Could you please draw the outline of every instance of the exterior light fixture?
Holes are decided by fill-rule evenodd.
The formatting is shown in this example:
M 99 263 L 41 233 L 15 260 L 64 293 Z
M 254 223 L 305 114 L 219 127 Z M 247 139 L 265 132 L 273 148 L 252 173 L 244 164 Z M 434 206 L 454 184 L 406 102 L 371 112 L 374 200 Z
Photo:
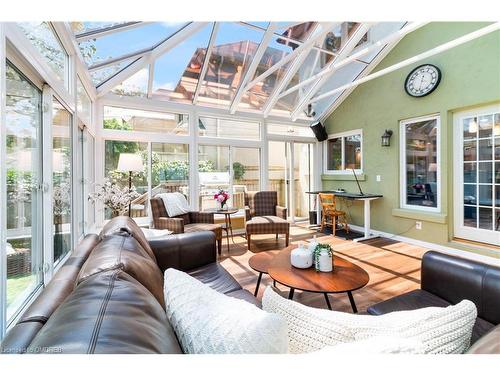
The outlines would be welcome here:
M 390 145 L 390 139 L 393 133 L 393 131 L 392 130 L 388 130 L 386 129 L 384 133 L 381 137 L 381 146 L 384 147 L 389 147 Z

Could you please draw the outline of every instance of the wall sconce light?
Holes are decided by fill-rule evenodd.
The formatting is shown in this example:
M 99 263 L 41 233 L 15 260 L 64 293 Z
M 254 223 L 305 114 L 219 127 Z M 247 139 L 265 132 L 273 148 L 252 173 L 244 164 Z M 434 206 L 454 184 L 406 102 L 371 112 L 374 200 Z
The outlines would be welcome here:
M 384 133 L 381 137 L 381 143 L 382 147 L 389 147 L 390 145 L 390 139 L 393 133 L 393 131 L 392 130 L 388 130 L 386 129 Z

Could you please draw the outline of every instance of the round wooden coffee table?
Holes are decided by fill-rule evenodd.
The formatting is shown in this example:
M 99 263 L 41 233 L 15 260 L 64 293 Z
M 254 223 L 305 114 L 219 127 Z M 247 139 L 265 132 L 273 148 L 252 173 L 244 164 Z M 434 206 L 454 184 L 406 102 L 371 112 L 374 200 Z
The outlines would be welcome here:
M 257 296 L 262 277 L 263 274 L 268 274 L 268 268 L 271 263 L 272 259 L 281 251 L 279 250 L 273 250 L 261 252 L 252 256 L 249 260 L 249 266 L 256 271 L 260 273 L 259 274 L 254 295 Z
M 310 292 L 323 294 L 328 307 L 331 311 L 331 305 L 327 294 L 342 293 L 347 293 L 354 313 L 358 312 L 351 292 L 366 286 L 369 280 L 369 276 L 367 272 L 360 267 L 345 259 L 334 255 L 333 259 L 334 263 L 333 272 L 317 272 L 313 267 L 306 269 L 301 269 L 293 267 L 290 262 L 290 253 L 297 246 L 290 246 L 285 249 L 281 250 L 272 260 L 267 269 L 269 276 L 277 282 L 290 288 L 289 299 L 293 299 L 295 289 Z

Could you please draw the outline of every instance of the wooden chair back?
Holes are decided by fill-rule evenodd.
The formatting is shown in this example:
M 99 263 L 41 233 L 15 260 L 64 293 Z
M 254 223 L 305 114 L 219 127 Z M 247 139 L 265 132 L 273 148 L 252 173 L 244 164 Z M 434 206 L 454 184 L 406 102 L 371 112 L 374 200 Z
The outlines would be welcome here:
M 327 215 L 329 213 L 327 212 L 336 211 L 336 202 L 335 195 L 330 193 L 320 193 L 319 196 L 319 200 L 320 202 L 323 215 Z

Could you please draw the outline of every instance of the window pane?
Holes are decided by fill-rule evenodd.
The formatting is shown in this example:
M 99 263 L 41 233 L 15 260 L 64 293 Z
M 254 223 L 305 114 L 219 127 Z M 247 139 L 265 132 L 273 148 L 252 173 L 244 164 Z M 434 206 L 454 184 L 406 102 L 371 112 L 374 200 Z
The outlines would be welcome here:
M 189 201 L 189 145 L 180 144 L 152 143 L 152 197 L 160 193 L 171 192 L 181 192 Z
M 183 135 L 187 135 L 189 131 L 188 115 L 162 112 L 156 112 L 104 106 L 104 116 L 103 125 L 104 129 L 130 131 L 154 132 L 164 134 Z
M 91 100 L 80 79 L 78 77 L 77 82 L 77 112 L 78 116 L 85 125 L 90 126 L 91 122 Z
M 268 134 L 284 135 L 289 136 L 298 136 L 302 137 L 315 138 L 314 134 L 310 127 L 306 126 L 302 126 L 282 124 L 268 124 L 267 127 Z
M 479 205 L 482 206 L 492 206 L 492 195 L 493 191 L 492 189 L 492 185 L 479 185 Z
M 29 296 L 42 281 L 42 275 L 40 270 L 42 251 L 41 242 L 37 235 L 40 231 L 41 219 L 41 214 L 38 210 L 40 199 L 36 186 L 40 179 L 40 138 L 41 114 L 40 108 L 41 100 L 41 93 L 15 69 L 7 63 L 6 72 L 6 165 L 7 179 L 6 184 L 7 194 L 6 199 L 7 217 L 6 240 L 7 238 L 6 259 L 7 282 L 6 287 L 7 320 L 11 318 Z
M 463 146 L 463 151 L 464 161 L 476 161 L 477 159 L 477 141 L 473 140 L 474 141 L 464 141 Z
M 332 138 L 327 141 L 327 170 L 342 170 L 342 138 Z
M 493 156 L 493 152 L 492 154 L 493 148 L 492 149 L 493 145 L 492 139 L 482 139 L 484 140 L 479 140 L 479 160 L 492 160 Z
M 147 96 L 148 86 L 149 72 L 149 68 L 143 68 L 133 75 L 122 82 L 117 86 L 112 89 L 112 92 L 118 95 L 126 96 L 143 97 Z
M 344 145 L 345 149 L 345 169 L 361 169 L 361 135 L 346 136 Z
M 66 52 L 63 48 L 58 38 L 52 29 L 48 22 L 23 22 L 18 24 L 24 32 L 27 37 L 40 54 L 44 57 L 46 61 L 60 79 L 66 84 L 68 78 L 67 69 L 68 57 Z
M 129 181 L 129 173 L 117 171 L 120 154 L 136 154 L 141 155 L 144 168 L 142 172 L 133 172 L 131 181 L 132 185 L 140 196 L 131 201 L 131 217 L 147 217 L 148 193 L 147 170 L 147 143 L 123 141 L 105 140 L 105 176 L 115 183 L 124 191 L 128 191 Z M 108 206 L 105 210 L 105 218 L 109 219 L 119 214 L 124 215 L 128 215 L 128 208 L 118 212 L 113 212 Z
M 479 174 L 478 172 L 479 178 L 479 183 L 492 183 L 492 171 L 493 163 L 489 162 L 480 162 L 479 164 L 478 162 L 479 170 Z
M 478 127 L 477 122 L 477 118 L 473 117 L 473 118 L 464 119 L 463 122 L 463 138 L 464 140 L 477 138 Z
M 52 153 L 53 181 L 53 222 L 54 262 L 56 263 L 70 251 L 72 246 L 71 237 L 71 213 L 72 209 L 71 200 L 72 193 L 71 184 L 72 180 L 71 145 L 71 127 L 72 120 L 71 115 L 55 98 L 53 101 L 53 112 L 52 137 L 53 149 Z
M 230 182 L 229 167 L 229 146 L 214 146 L 200 145 L 198 148 L 198 155 L 199 163 L 198 167 L 199 179 L 200 188 L 199 186 L 199 206 L 201 210 L 218 207 L 214 198 L 214 194 L 220 189 L 228 190 Z M 230 200 L 229 205 L 233 202 Z
M 464 177 L 464 183 L 475 183 L 476 181 L 476 173 L 477 163 L 464 163 L 464 171 L 463 169 Z
M 88 232 L 95 222 L 95 202 L 87 197 L 91 191 L 93 191 L 95 184 L 95 138 L 85 129 L 84 133 L 83 162 L 84 187 L 85 219 L 84 227 L 86 232 Z
M 492 114 L 487 116 L 480 116 L 478 125 L 479 125 L 478 131 L 479 133 L 479 138 L 491 137 L 492 132 L 493 128 L 493 118 Z
M 437 121 L 434 119 L 431 120 L 405 124 L 406 180 L 406 204 L 416 206 L 437 207 Z
M 252 148 L 233 147 L 233 162 L 232 166 L 233 170 L 233 183 L 232 206 L 241 209 L 245 209 L 244 194 L 245 191 L 256 191 L 260 190 L 260 149 Z
M 198 127 L 200 136 L 205 137 L 225 138 L 236 139 L 260 140 L 260 123 L 256 122 L 240 121 L 236 121 L 224 119 L 200 117 Z
M 479 228 L 484 229 L 492 230 L 493 222 L 493 210 L 490 208 L 479 208 Z
M 472 205 L 476 205 L 477 204 L 477 200 L 476 185 L 468 184 L 464 184 L 464 204 Z

